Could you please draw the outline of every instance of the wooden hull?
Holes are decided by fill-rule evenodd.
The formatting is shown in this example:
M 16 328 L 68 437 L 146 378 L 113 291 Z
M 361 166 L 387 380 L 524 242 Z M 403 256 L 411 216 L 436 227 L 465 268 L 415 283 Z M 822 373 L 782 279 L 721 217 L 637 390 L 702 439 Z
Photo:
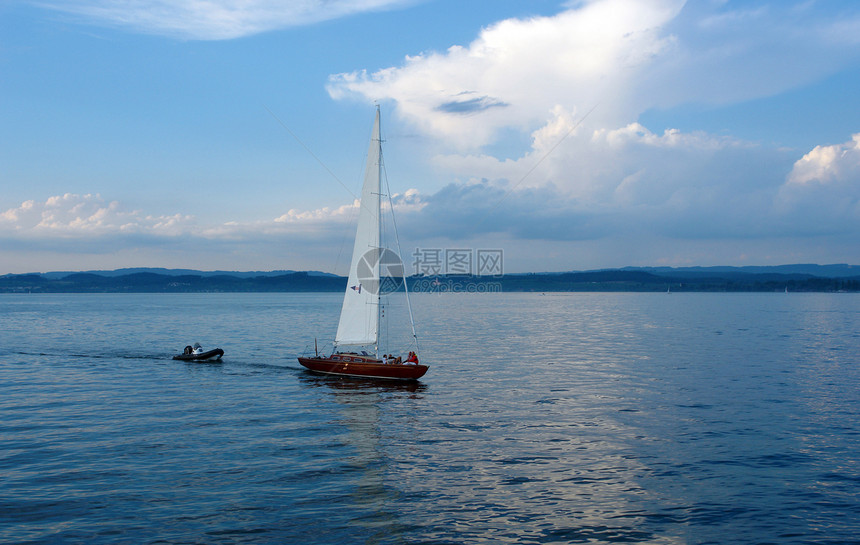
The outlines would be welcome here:
M 180 354 L 173 357 L 174 360 L 189 361 L 205 361 L 214 359 L 219 361 L 225 352 L 221 349 L 217 348 L 212 350 L 198 354 Z
M 314 372 L 335 375 L 379 379 L 414 381 L 423 376 L 428 371 L 428 366 L 419 364 L 414 365 L 394 364 L 387 364 L 367 358 L 359 357 L 341 356 L 336 359 L 321 357 L 299 357 L 298 360 L 301 365 Z

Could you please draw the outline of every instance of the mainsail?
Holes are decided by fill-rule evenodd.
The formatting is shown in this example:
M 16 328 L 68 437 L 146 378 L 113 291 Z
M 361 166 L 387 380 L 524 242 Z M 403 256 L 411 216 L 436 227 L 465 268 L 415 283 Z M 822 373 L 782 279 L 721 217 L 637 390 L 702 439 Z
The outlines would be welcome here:
M 381 193 L 380 189 L 381 165 L 380 115 L 377 109 L 367 160 L 361 197 L 358 223 L 349 275 L 335 341 L 335 345 L 376 345 L 378 340 L 380 275 Z

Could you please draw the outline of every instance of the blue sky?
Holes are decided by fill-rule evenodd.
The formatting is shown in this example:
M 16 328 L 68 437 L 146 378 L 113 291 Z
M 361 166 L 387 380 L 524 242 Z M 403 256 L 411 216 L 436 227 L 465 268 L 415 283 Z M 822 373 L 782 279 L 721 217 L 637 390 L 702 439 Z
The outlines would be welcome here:
M 505 272 L 573 270 L 634 265 L 760 265 L 807 262 L 857 264 L 860 250 L 860 7 L 855 1 L 594 0 L 588 1 L 309 0 L 291 3 L 262 0 L 167 1 L 163 0 L 6 0 L 0 14 L 0 274 L 145 266 L 233 270 L 311 269 L 345 273 L 364 158 L 376 102 L 382 106 L 387 172 L 395 198 L 406 262 L 414 248 L 503 249 Z

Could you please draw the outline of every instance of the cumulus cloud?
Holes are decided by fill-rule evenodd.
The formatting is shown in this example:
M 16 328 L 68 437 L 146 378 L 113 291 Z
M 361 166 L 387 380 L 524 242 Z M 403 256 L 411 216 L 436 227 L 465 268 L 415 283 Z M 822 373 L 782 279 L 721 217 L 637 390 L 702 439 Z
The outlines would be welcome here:
M 13 234 L 30 238 L 61 238 L 94 237 L 123 234 L 133 234 L 145 232 L 161 236 L 174 236 L 184 233 L 193 223 L 193 217 L 185 215 L 153 216 L 134 211 L 124 211 L 117 201 L 107 202 L 100 196 L 91 194 L 82 195 L 67 193 L 60 196 L 52 196 L 44 202 L 29 200 L 16 207 L 0 213 L 0 233 Z
M 90 22 L 127 28 L 139 32 L 172 36 L 185 39 L 208 40 L 230 39 L 282 28 L 309 24 L 362 12 L 395 8 L 416 1 L 412 0 L 306 0 L 285 2 L 276 0 L 212 0 L 203 2 L 192 0 L 70 0 L 60 2 L 48 0 L 38 5 L 81 17 Z
M 823 14 L 811 4 L 769 3 L 751 10 L 723 2 L 686 3 L 680 0 L 595 0 L 573 3 L 555 16 L 503 20 L 486 28 L 469 45 L 455 45 L 443 52 L 429 52 L 407 57 L 402 65 L 369 72 L 362 70 L 330 76 L 328 91 L 335 100 L 347 97 L 393 101 L 400 116 L 419 129 L 459 151 L 473 151 L 495 142 L 508 129 L 527 132 L 545 124 L 550 113 L 559 106 L 579 116 L 597 106 L 586 122 L 587 127 L 610 130 L 629 125 L 649 108 L 665 108 L 691 102 L 722 104 L 769 96 L 815 80 L 844 66 L 846 60 L 857 59 L 859 36 L 844 29 L 860 27 L 857 14 Z
M 844 184 L 860 188 L 860 133 L 853 135 L 851 140 L 842 144 L 816 147 L 796 162 L 788 178 L 788 185 L 798 186 L 814 184 L 829 185 L 837 185 Z
M 49 198 L 43 202 L 28 200 L 15 207 L 0 212 L 0 237 L 11 237 L 33 241 L 44 240 L 95 240 L 127 237 L 172 238 L 183 237 L 215 239 L 247 240 L 256 237 L 296 234 L 314 238 L 335 231 L 342 231 L 357 214 L 358 201 L 335 208 L 326 207 L 314 210 L 291 209 L 281 216 L 272 219 L 246 223 L 231 221 L 218 224 L 203 224 L 195 216 L 180 214 L 148 215 L 138 211 L 128 211 L 117 201 L 107 201 L 99 195 L 67 193 Z M 404 207 L 415 200 L 412 192 L 409 197 L 395 196 L 404 202 Z
M 777 211 L 796 228 L 821 232 L 846 232 L 857 231 L 860 226 L 860 133 L 852 135 L 852 139 L 842 144 L 817 146 L 794 163 L 793 167 L 779 193 L 777 200 Z
M 841 144 L 816 147 L 804 156 L 787 149 L 773 149 L 728 137 L 669 130 L 656 134 L 636 122 L 615 130 L 575 131 L 547 156 L 547 145 L 555 139 L 547 137 L 544 129 L 556 137 L 571 130 L 570 122 L 556 119 L 533 133 L 533 149 L 522 158 L 501 160 L 490 155 L 443 156 L 437 162 L 465 178 L 431 194 L 417 196 L 424 206 L 413 211 L 405 223 L 409 238 L 440 237 L 455 241 L 499 233 L 513 240 L 540 241 L 618 241 L 647 235 L 675 241 L 733 240 L 737 241 L 770 240 L 786 237 L 860 234 L 860 134 Z M 541 183 L 530 183 L 533 174 Z
M 605 100 L 607 95 L 622 96 L 633 91 L 628 84 L 652 63 L 651 59 L 674 48 L 674 39 L 661 33 L 661 28 L 678 14 L 684 2 L 676 0 L 603 0 L 565 11 L 555 16 L 505 20 L 482 30 L 478 38 L 467 46 L 453 46 L 443 53 L 427 53 L 407 58 L 403 66 L 384 69 L 371 74 L 363 71 L 333 75 L 328 84 L 329 93 L 335 98 L 357 95 L 374 100 L 389 99 L 396 101 L 399 113 L 429 134 L 446 139 L 461 148 L 479 147 L 492 141 L 497 131 L 504 127 L 527 128 L 541 122 L 555 105 L 586 108 Z M 595 116 L 605 120 L 628 119 L 636 113 L 622 108 L 624 101 L 614 97 L 609 107 L 600 109 Z
M 251 222 L 226 221 L 219 223 L 207 223 L 194 216 L 178 214 L 149 215 L 139 211 L 128 211 L 119 201 L 107 201 L 99 195 L 65 193 L 42 201 L 30 200 L 0 212 L 0 261 L 9 273 L 23 252 L 27 263 L 45 262 L 45 269 L 70 268 L 115 268 L 135 263 L 139 266 L 156 266 L 187 267 L 190 259 L 196 268 L 239 268 L 264 270 L 301 267 L 339 272 L 349 263 L 335 258 L 336 248 L 341 247 L 340 257 L 354 232 L 360 202 L 354 201 L 340 206 L 306 210 L 294 208 L 275 218 Z M 391 202 L 399 214 L 414 215 L 428 204 L 417 190 L 411 189 L 405 192 L 392 194 Z
M 357 212 L 360 205 L 360 200 L 354 200 L 352 203 L 335 208 L 325 207 L 313 210 L 308 210 L 290 209 L 284 214 L 274 219 L 274 222 L 278 224 L 294 224 L 323 223 L 333 221 L 347 221 L 353 217 Z
M 264 241 L 281 240 L 304 244 L 312 242 L 339 240 L 353 232 L 360 205 L 358 200 L 340 206 L 305 210 L 294 208 L 275 218 L 250 222 L 227 221 L 220 223 L 205 223 L 195 216 L 179 214 L 148 215 L 138 211 L 128 211 L 117 201 L 107 201 L 99 195 L 67 193 L 49 198 L 43 202 L 28 200 L 15 207 L 0 212 L 0 241 L 57 247 L 65 246 L 75 251 L 83 245 L 114 247 L 124 244 L 135 245 L 183 244 L 193 241 L 212 243 L 256 243 Z M 393 194 L 391 200 L 398 214 L 414 213 L 428 205 L 417 190 L 411 189 L 403 193 Z
M 775 237 L 803 231 L 793 201 L 798 186 L 813 182 L 834 199 L 836 182 L 855 170 L 853 144 L 818 148 L 799 161 L 797 152 L 765 146 L 729 136 L 670 129 L 655 133 L 638 120 L 644 111 L 693 102 L 719 104 L 749 100 L 783 92 L 837 70 L 858 56 L 860 36 L 847 30 L 858 26 L 858 15 L 817 9 L 814 3 L 761 3 L 753 8 L 722 2 L 687 3 L 673 0 L 592 0 L 569 3 L 558 15 L 505 20 L 484 28 L 471 43 L 409 57 L 399 66 L 331 75 L 327 88 L 332 97 L 391 101 L 399 117 L 438 144 L 434 164 L 456 180 L 436 193 L 420 197 L 426 205 L 415 215 L 438 236 L 461 238 L 476 233 L 501 233 L 527 240 L 588 240 L 646 232 L 654 236 L 691 240 Z M 529 135 L 530 145 L 516 154 L 495 151 L 512 133 Z M 855 186 L 843 180 L 839 194 L 852 196 Z
M 547 124 L 532 133 L 532 148 L 519 159 L 499 159 L 489 154 L 453 155 L 440 156 L 437 161 L 442 167 L 468 179 L 485 178 L 502 186 L 515 199 L 520 191 L 548 186 L 560 195 L 589 206 L 625 208 L 673 205 L 677 208 L 697 202 L 704 206 L 715 206 L 719 198 L 741 193 L 748 197 L 753 188 L 746 187 L 747 176 L 757 176 L 758 188 L 775 187 L 782 183 L 780 168 L 768 172 L 784 158 L 785 152 L 764 150 L 753 144 L 728 137 L 697 133 L 686 133 L 672 129 L 656 134 L 637 122 L 618 129 L 579 130 L 573 115 L 559 108 Z

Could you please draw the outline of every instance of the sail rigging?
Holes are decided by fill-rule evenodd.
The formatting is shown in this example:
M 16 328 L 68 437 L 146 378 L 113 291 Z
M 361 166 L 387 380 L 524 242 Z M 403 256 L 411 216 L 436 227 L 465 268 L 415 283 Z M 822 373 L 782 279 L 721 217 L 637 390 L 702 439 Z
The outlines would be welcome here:
M 419 352 L 418 339 L 415 324 L 413 311 L 409 296 L 408 284 L 405 272 L 401 264 L 400 271 L 403 282 L 402 282 L 411 330 L 411 333 L 415 347 L 415 352 Z M 396 218 L 393 212 L 394 206 L 386 173 L 384 179 L 386 192 L 388 200 L 388 204 L 392 212 L 391 216 L 395 242 L 398 256 L 403 256 L 397 226 Z M 384 163 L 381 159 L 381 145 L 380 147 L 380 156 L 381 172 L 385 174 Z

